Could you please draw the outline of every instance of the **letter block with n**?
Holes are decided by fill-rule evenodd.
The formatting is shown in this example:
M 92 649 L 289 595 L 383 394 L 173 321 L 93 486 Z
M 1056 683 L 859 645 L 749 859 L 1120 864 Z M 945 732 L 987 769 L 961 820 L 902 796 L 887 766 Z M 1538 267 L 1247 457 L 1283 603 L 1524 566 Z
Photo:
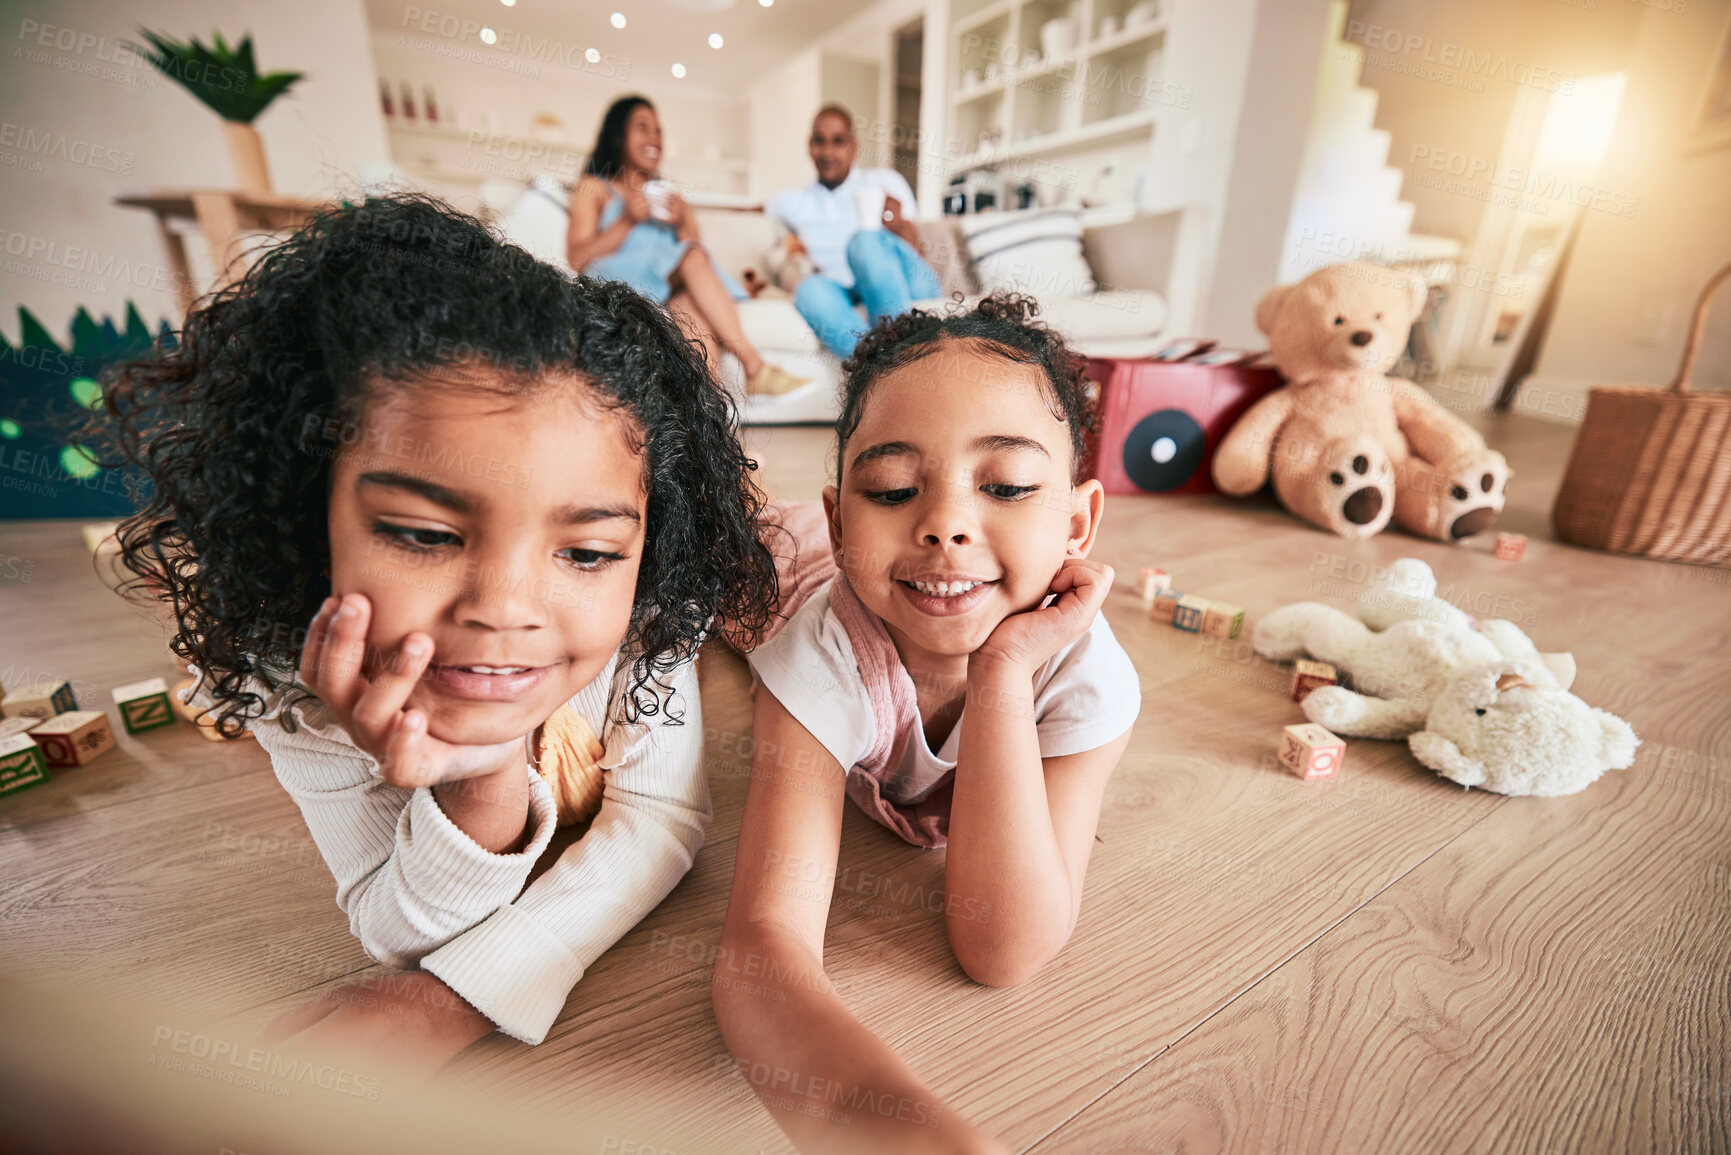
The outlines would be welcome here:
M 165 680 L 158 677 L 114 689 L 113 696 L 119 708 L 124 727 L 131 734 L 173 724 L 176 716 L 172 709 Z

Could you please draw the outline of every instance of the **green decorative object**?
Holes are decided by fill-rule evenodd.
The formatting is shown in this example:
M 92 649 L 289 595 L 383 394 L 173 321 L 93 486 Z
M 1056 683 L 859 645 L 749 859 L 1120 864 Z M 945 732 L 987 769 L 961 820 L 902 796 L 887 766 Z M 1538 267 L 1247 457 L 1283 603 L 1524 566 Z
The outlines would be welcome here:
M 271 194 L 271 184 L 262 142 L 251 123 L 277 98 L 305 75 L 298 72 L 259 73 L 249 35 L 232 50 L 219 32 L 213 32 L 214 47 L 206 47 L 195 38 L 186 44 L 144 28 L 141 33 L 155 48 L 155 53 L 133 44 L 134 51 L 218 114 L 224 120 L 224 134 L 236 180 L 242 190 L 262 197 Z
M 277 98 L 305 75 L 299 72 L 277 72 L 262 74 L 257 69 L 250 34 L 232 49 L 219 32 L 212 32 L 214 47 L 207 47 L 194 38 L 184 43 L 144 28 L 140 33 L 156 48 L 154 53 L 134 44 L 139 55 L 230 123 L 250 124 Z
M 84 407 L 92 409 L 97 407 L 101 397 L 101 388 L 98 382 L 88 377 L 81 377 L 73 380 L 68 388 L 74 400 Z
M 62 449 L 60 456 L 61 468 L 69 477 L 80 480 L 88 479 L 97 475 L 100 469 L 94 457 L 82 446 L 73 443 Z
M 15 345 L 0 332 L 0 518 L 78 518 L 113 521 L 137 510 L 136 494 L 149 486 L 148 478 L 135 467 L 103 469 L 96 462 L 107 450 L 94 442 L 86 446 L 84 428 L 101 397 L 100 381 L 113 363 L 148 354 L 158 342 L 173 346 L 174 334 L 163 322 L 154 336 L 135 308 L 127 303 L 123 332 L 109 317 L 97 321 L 80 308 L 70 324 L 70 341 L 62 345 L 26 307 L 18 309 L 20 338 Z

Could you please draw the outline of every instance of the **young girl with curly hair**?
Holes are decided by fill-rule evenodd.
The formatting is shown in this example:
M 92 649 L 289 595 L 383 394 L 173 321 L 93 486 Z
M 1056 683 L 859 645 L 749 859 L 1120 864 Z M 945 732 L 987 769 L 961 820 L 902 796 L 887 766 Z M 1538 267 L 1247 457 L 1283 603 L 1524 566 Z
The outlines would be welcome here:
M 718 616 L 750 633 L 774 603 L 775 569 L 754 528 L 763 503 L 736 438 L 735 415 L 695 348 L 661 310 L 627 287 L 554 271 L 436 200 L 397 195 L 325 212 L 190 315 L 177 345 L 125 367 L 105 392 L 104 420 L 126 458 L 150 473 L 154 493 L 119 532 L 125 565 L 171 604 L 179 626 L 171 647 L 202 674 L 198 697 L 228 733 L 252 729 L 331 869 L 352 931 L 375 960 L 413 972 L 323 999 L 282 1019 L 272 1033 L 306 1043 L 370 1047 L 434 1068 L 495 1028 L 530 1044 L 541 1041 L 586 967 L 660 901 L 691 865 L 710 819 L 694 653 Z M 557 824 L 591 818 L 585 833 L 524 889 Z
M 879 323 L 844 364 L 843 410 L 837 425 L 837 478 L 817 507 L 781 507 L 777 516 L 796 546 L 783 577 L 785 625 L 748 656 L 757 681 L 753 765 L 713 990 L 716 1019 L 736 1064 L 801 1149 L 994 1152 L 1004 1149 L 946 1108 L 898 1056 L 849 1013 L 824 974 L 824 935 L 836 872 L 845 798 L 914 846 L 945 847 L 943 913 L 950 943 L 964 972 L 985 985 L 1019 984 L 1059 953 L 1075 926 L 1103 793 L 1140 708 L 1138 675 L 1099 611 L 1112 580 L 1111 567 L 1088 560 L 1104 509 L 1101 483 L 1081 478 L 1084 437 L 1093 420 L 1080 357 L 1037 321 L 1031 300 L 1001 295 L 947 316 L 918 310 Z

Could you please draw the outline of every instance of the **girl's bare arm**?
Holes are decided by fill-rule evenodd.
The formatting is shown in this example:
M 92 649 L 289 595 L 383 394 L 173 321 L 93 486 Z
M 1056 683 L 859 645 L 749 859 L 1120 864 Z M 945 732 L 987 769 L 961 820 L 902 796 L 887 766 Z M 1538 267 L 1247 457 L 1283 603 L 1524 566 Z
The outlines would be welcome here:
M 963 718 L 949 828 L 945 875 L 947 931 L 958 961 L 973 979 L 996 987 L 1025 981 L 1059 953 L 1075 928 L 1105 787 L 1131 736 L 1128 731 L 1104 746 L 1069 756 L 1041 759 L 1032 708 L 1032 670 L 992 666 L 970 672 L 969 703 Z
M 714 976 L 713 1001 L 718 1024 L 737 1065 L 782 1128 L 803 1151 L 1001 1152 L 1004 1148 L 962 1120 L 933 1093 L 893 1051 L 852 1015 L 831 985 L 823 966 L 823 942 L 840 841 L 845 777 L 842 767 L 768 690 L 760 687 L 756 698 L 753 769 L 738 845 L 735 876 Z
M 1034 709 L 1033 678 L 1044 662 L 1090 627 L 1113 581 L 1110 567 L 1076 557 L 1067 562 L 1052 582 L 1053 604 L 1008 617 L 969 661 L 967 710 L 963 714 L 948 833 L 946 865 L 946 926 L 958 961 L 977 982 L 1011 986 L 1031 976 L 1064 947 L 1078 918 L 1084 881 L 1106 783 L 1129 740 L 1129 730 L 1101 746 L 1067 756 L 1041 759 Z

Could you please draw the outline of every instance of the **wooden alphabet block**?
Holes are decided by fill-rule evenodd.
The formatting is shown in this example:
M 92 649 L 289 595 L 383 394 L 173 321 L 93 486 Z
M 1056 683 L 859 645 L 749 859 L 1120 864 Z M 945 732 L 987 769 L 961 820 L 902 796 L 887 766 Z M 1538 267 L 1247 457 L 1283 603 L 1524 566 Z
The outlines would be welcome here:
M 1202 624 L 1202 633 L 1229 639 L 1237 637 L 1241 631 L 1244 619 L 1244 610 L 1237 605 L 1218 601 L 1212 601 L 1208 603 Z
M 1528 539 L 1524 535 L 1505 532 L 1500 532 L 1497 536 L 1492 555 L 1498 559 L 1519 561 L 1524 557 Z
M 31 730 L 40 725 L 45 719 L 33 716 L 22 716 L 15 718 L 7 718 L 0 721 L 0 739 L 10 738 L 15 735 L 26 734 Z
M 7 693 L 3 706 L 3 713 L 8 718 L 30 716 L 47 719 L 61 713 L 78 710 L 78 706 L 69 682 L 49 680 L 23 685 Z
M 1150 620 L 1163 624 L 1172 625 L 1176 608 L 1184 595 L 1180 590 L 1166 589 L 1157 592 L 1152 601 L 1150 609 Z
M 1291 690 L 1291 696 L 1293 701 L 1302 701 L 1311 690 L 1323 685 L 1339 685 L 1338 672 L 1334 666 L 1328 663 L 1307 659 L 1299 659 L 1295 662 Z
M 1144 604 L 1151 606 L 1155 597 L 1160 591 L 1170 589 L 1172 585 L 1171 575 L 1164 570 L 1153 567 L 1141 567 L 1139 571 L 1140 585 L 1140 595 Z
M 1185 595 L 1179 599 L 1174 611 L 1172 624 L 1175 628 L 1191 632 L 1200 632 L 1204 618 L 1210 605 L 1208 600 L 1195 595 Z
M 229 741 L 216 726 L 215 713 L 205 713 L 189 704 L 189 700 L 196 683 L 195 679 L 187 678 L 176 685 L 170 695 L 171 708 L 180 719 L 196 726 L 203 737 L 211 741 Z M 253 732 L 246 730 L 235 741 L 254 740 Z
M 1334 775 L 1344 762 L 1345 742 L 1321 726 L 1311 723 L 1286 726 L 1283 732 L 1279 754 L 1280 763 L 1291 773 L 1306 780 L 1311 780 Z
M 15 733 L 0 739 L 0 795 L 7 794 L 50 779 L 42 749 L 25 733 Z
M 98 711 L 70 711 L 46 720 L 28 735 L 41 749 L 48 765 L 66 767 L 84 765 L 117 745 L 105 713 Z
M 173 724 L 175 716 L 171 706 L 167 684 L 163 678 L 158 677 L 116 688 L 112 693 L 119 708 L 123 724 L 128 733 L 134 734 L 147 730 Z

